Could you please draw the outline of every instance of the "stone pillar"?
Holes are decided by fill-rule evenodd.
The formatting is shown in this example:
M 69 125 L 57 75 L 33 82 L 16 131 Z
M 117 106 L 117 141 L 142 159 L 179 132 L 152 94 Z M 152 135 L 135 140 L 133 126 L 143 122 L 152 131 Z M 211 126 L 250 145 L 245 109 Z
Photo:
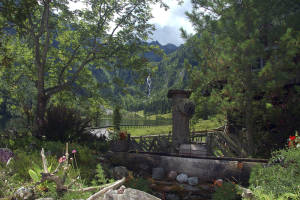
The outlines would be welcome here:
M 168 98 L 172 98 L 172 119 L 173 123 L 172 130 L 172 143 L 173 151 L 178 151 L 180 145 L 183 144 L 187 144 L 190 142 L 189 139 L 190 134 L 189 127 L 189 121 L 195 111 L 195 106 L 193 102 L 188 99 L 189 98 L 191 93 L 190 91 L 182 90 L 169 90 L 168 93 Z

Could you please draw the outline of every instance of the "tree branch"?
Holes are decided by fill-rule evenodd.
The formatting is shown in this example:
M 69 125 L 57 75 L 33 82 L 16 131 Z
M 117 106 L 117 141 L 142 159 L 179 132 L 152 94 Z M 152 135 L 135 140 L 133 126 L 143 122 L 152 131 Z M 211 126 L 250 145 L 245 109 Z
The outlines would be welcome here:
M 71 57 L 62 69 L 59 75 L 58 80 L 58 84 L 61 84 L 62 82 L 63 75 L 65 71 L 73 61 L 80 47 L 80 45 L 79 45 L 75 48 L 74 52 L 73 52 Z
M 87 57 L 82 63 L 79 67 L 77 71 L 73 74 L 72 78 L 68 82 L 63 84 L 59 84 L 59 85 L 48 88 L 45 90 L 46 96 L 49 97 L 54 94 L 63 90 L 72 85 L 78 78 L 80 73 L 88 63 L 95 59 L 95 55 L 94 54 L 91 58 L 87 58 L 93 53 L 90 52 L 87 56 Z
M 46 2 L 46 4 L 43 16 L 44 20 L 43 18 L 42 21 L 45 21 L 43 25 L 44 27 L 43 29 L 45 30 L 46 28 L 46 37 L 45 46 L 43 50 L 42 57 L 42 66 L 45 66 L 47 59 L 47 55 L 49 47 L 50 38 L 49 27 L 48 23 L 49 21 L 49 2 Z
M 139 3 L 135 4 L 131 10 L 124 16 L 122 18 L 120 21 L 115 27 L 111 33 L 109 38 L 111 39 L 114 33 L 117 29 L 117 28 L 121 27 L 120 26 L 128 16 L 130 16 L 134 10 L 135 10 L 138 5 L 138 4 Z

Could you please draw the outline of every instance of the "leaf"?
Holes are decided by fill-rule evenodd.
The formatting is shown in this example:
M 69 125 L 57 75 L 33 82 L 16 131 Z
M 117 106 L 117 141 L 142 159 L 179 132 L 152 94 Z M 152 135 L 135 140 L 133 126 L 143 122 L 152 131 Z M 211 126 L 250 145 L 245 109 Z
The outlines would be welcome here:
M 50 172 L 52 167 L 52 166 L 51 164 L 48 168 L 48 172 Z
M 28 171 L 30 176 L 33 180 L 34 182 L 38 182 L 40 179 L 37 173 L 31 169 Z

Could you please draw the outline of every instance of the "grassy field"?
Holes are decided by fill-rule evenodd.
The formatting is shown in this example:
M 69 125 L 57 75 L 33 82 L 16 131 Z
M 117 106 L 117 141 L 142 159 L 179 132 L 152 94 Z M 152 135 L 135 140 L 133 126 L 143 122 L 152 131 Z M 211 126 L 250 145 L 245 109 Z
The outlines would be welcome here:
M 150 135 L 167 134 L 172 130 L 172 126 L 170 125 L 166 125 L 162 126 L 155 126 L 139 128 L 132 128 L 126 129 L 127 132 L 131 134 L 131 136 L 137 136 Z
M 172 126 L 170 125 L 165 125 L 163 126 L 156 126 L 137 128 L 132 128 L 126 129 L 127 132 L 131 134 L 131 136 L 138 136 L 149 135 L 168 134 L 171 130 L 172 132 Z M 214 116 L 216 117 L 212 117 L 207 120 L 198 120 L 196 124 L 190 126 L 192 132 L 193 131 L 207 130 L 219 127 L 223 125 L 223 121 L 222 117 L 218 116 Z M 172 115 L 170 114 L 165 114 L 166 117 L 164 118 L 168 118 Z M 157 116 L 153 115 L 149 117 L 155 118 Z

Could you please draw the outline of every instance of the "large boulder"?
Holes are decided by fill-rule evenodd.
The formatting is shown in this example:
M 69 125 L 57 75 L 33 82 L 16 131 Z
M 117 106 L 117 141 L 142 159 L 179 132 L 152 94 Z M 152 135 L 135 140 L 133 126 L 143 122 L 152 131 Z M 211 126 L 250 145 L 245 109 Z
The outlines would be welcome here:
M 126 167 L 122 166 L 116 166 L 118 167 L 114 167 L 112 171 L 112 174 L 115 179 L 122 179 L 123 177 L 127 177 L 128 175 L 128 169 Z
M 130 188 L 126 188 L 123 186 L 118 190 L 110 190 L 104 194 L 104 196 L 103 200 L 161 200 L 161 199 L 142 191 Z
M 6 164 L 10 158 L 12 158 L 14 155 L 12 151 L 10 149 L 6 148 L 0 148 L 0 162 L 4 163 Z

